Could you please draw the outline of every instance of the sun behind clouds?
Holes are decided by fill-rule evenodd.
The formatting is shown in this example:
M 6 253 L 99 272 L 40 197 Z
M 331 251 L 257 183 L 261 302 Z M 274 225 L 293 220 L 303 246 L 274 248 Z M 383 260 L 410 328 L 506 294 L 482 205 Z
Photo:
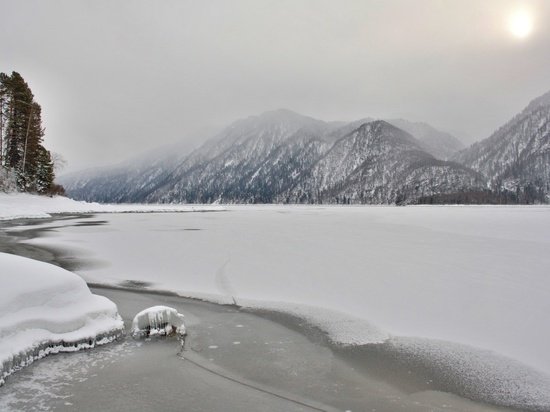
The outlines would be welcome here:
M 526 9 L 518 9 L 510 13 L 508 21 L 508 29 L 512 36 L 519 39 L 524 39 L 530 36 L 533 31 L 534 27 L 534 22 L 533 13 Z

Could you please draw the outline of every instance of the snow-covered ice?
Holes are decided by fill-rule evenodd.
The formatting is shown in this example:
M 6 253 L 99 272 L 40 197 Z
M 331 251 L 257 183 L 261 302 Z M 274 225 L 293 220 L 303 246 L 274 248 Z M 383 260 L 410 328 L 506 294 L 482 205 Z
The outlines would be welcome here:
M 51 353 L 70 352 L 107 343 L 115 339 L 123 331 L 123 322 L 118 314 L 116 305 L 107 298 L 92 294 L 83 279 L 77 275 L 56 266 L 9 254 L 0 253 L 0 385 L 7 376 L 16 370 Z
M 47 236 L 31 240 L 32 244 L 72 249 L 76 247 L 88 259 L 96 258 L 108 263 L 78 270 L 87 281 L 117 285 L 132 280 L 154 289 L 169 290 L 185 295 L 244 305 L 286 308 L 328 328 L 334 341 L 345 343 L 370 343 L 384 338 L 387 334 L 445 340 L 491 350 L 550 373 L 550 354 L 547 350 L 550 334 L 546 319 L 550 310 L 550 234 L 550 207 L 383 207 L 227 206 L 224 213 L 195 213 L 150 215 L 116 214 L 102 215 L 103 226 L 71 225 L 70 221 L 53 223 L 58 227 L 48 231 Z
M 77 272 L 89 282 L 164 290 L 218 302 L 289 314 L 324 331 L 333 342 L 346 345 L 373 343 L 405 353 L 417 362 L 434 360 L 441 371 L 454 371 L 484 399 L 492 399 L 499 404 L 516 405 L 516 400 L 537 405 L 550 405 L 550 354 L 547 349 L 550 336 L 547 320 L 550 291 L 550 208 L 546 206 L 516 207 L 404 207 L 248 206 L 224 206 L 224 213 L 194 213 L 146 215 L 120 214 L 101 215 L 101 221 L 93 218 L 47 222 L 31 227 L 45 229 L 39 237 L 26 242 L 64 251 L 73 258 L 83 257 L 85 262 L 97 260 L 103 264 L 84 266 Z M 499 385 L 498 399 L 487 395 L 494 392 L 495 385 Z M 8 229 L 24 231 L 25 225 Z M 480 379 L 488 385 L 478 385 Z
M 137 336 L 170 335 L 174 332 L 179 335 L 185 335 L 186 331 L 183 319 L 184 319 L 184 315 L 178 313 L 176 309 L 165 306 L 153 306 L 138 313 L 134 318 L 132 324 L 132 335 Z
M 62 213 L 121 213 L 176 212 L 207 211 L 214 211 L 223 210 L 223 207 L 212 205 L 171 205 L 167 204 L 163 205 L 137 204 L 106 204 L 92 203 L 81 201 L 77 201 L 61 196 L 50 197 L 34 195 L 23 193 L 0 193 L 0 220 L 10 220 L 22 218 L 44 218 L 51 217 L 51 214 Z

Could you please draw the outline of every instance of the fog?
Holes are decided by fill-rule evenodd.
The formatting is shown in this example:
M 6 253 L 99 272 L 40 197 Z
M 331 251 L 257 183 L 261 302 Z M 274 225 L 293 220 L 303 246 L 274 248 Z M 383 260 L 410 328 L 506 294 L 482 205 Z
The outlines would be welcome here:
M 43 110 L 46 147 L 68 159 L 68 171 L 117 162 L 158 146 L 179 142 L 182 150 L 195 146 L 233 120 L 277 108 L 285 108 L 326 120 L 352 120 L 363 117 L 398 118 L 425 122 L 456 135 L 466 143 L 484 138 L 522 109 L 533 98 L 550 90 L 550 1 L 485 0 L 395 0 L 323 1 L 317 0 L 237 1 L 36 1 L 0 0 L 0 72 L 19 71 L 28 82 Z M 528 11 L 533 20 L 532 32 L 525 38 L 514 37 L 508 28 L 510 15 L 520 8 Z

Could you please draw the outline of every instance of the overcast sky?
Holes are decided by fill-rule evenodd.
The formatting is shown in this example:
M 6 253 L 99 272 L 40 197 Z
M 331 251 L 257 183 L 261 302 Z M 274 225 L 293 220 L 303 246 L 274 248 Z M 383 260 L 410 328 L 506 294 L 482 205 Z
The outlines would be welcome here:
M 373 0 L 343 1 L 302 0 L 197 1 L 0 0 L 0 72 L 20 71 L 42 106 L 47 148 L 63 155 L 69 163 L 69 171 L 118 161 L 160 145 L 182 141 L 195 144 L 233 120 L 281 107 L 326 120 L 352 120 L 363 117 L 400 118 L 426 122 L 453 133 L 467 143 L 486 137 L 524 107 L 533 98 L 550 90 L 550 0 Z M 510 31 L 510 18 L 525 13 L 533 31 L 520 39 Z

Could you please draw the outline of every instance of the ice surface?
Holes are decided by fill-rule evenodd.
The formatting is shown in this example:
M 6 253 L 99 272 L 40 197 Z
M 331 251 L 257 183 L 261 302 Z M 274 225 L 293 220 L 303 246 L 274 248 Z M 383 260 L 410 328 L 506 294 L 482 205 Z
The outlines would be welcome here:
M 185 335 L 186 331 L 185 326 L 183 321 L 184 315 L 178 313 L 176 309 L 165 306 L 153 306 L 138 313 L 134 318 L 132 324 L 132 333 L 134 336 L 169 335 L 175 332 L 179 335 Z
M 157 215 L 112 214 L 101 217 L 109 223 L 103 226 L 71 226 L 48 233 L 48 237 L 35 239 L 31 243 L 88 251 L 88 257 L 110 262 L 100 267 L 84 268 L 78 272 L 88 281 L 116 285 L 129 280 L 151 283 L 150 287 L 230 303 L 267 302 L 286 302 L 289 310 L 306 313 L 311 319 L 315 307 L 324 309 L 317 318 L 327 324 L 332 318 L 325 313 L 338 313 L 335 318 L 358 319 L 376 327 L 365 328 L 354 322 L 332 321 L 331 338 L 338 342 L 369 342 L 387 334 L 446 340 L 495 351 L 549 373 L 550 369 L 550 330 L 547 326 L 550 290 L 550 207 L 330 207 L 282 206 L 248 207 L 228 206 L 225 213 L 193 213 Z
M 20 368 L 51 353 L 74 351 L 107 343 L 116 338 L 123 331 L 123 322 L 118 314 L 116 305 L 105 297 L 93 295 L 82 278 L 56 266 L 0 252 L 0 385 L 4 382 L 5 377 Z
M 48 197 L 21 193 L 0 193 L 0 220 L 11 220 L 21 218 L 46 218 L 56 213 L 119 213 L 178 212 L 205 211 L 216 211 L 223 210 L 222 206 L 199 205 L 172 205 L 118 204 L 112 205 L 77 201 L 61 196 Z
M 432 361 L 438 371 L 463 378 L 466 385 L 481 397 L 501 404 L 549 406 L 550 336 L 548 321 L 550 286 L 550 208 L 545 206 L 517 207 L 409 207 L 225 206 L 226 213 L 192 213 L 151 215 L 111 214 L 102 216 L 105 225 L 78 225 L 78 221 L 57 221 L 46 237 L 32 239 L 32 244 L 77 251 L 72 255 L 98 259 L 109 264 L 84 267 L 78 272 L 89 282 L 118 285 L 132 281 L 153 289 L 166 290 L 214 301 L 282 312 L 297 316 L 325 331 L 333 342 L 348 345 L 374 343 L 401 351 L 410 359 L 428 364 Z

